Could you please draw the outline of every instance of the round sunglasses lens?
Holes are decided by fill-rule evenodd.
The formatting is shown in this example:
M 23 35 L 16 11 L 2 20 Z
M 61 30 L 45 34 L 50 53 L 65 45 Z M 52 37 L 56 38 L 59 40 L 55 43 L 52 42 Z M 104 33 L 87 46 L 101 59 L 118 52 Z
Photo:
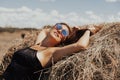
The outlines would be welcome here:
M 68 32 L 66 30 L 62 30 L 62 35 L 64 36 L 68 36 Z
M 62 29 L 62 28 L 61 24 L 57 24 L 56 27 L 58 30 Z

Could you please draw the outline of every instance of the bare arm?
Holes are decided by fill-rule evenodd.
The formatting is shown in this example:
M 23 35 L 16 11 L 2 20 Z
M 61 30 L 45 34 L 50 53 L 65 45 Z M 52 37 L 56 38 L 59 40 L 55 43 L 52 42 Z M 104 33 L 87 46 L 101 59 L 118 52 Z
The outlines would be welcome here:
M 89 43 L 90 31 L 86 31 L 82 37 L 78 40 L 78 42 L 71 44 L 67 46 L 55 48 L 55 51 L 53 55 L 54 61 L 56 62 L 62 58 L 63 56 L 67 56 L 72 55 L 72 54 L 81 50 L 82 50 L 86 49 Z
M 78 42 L 72 44 L 62 47 L 55 47 L 49 48 L 37 54 L 37 56 L 43 67 L 46 67 L 52 64 L 52 60 L 56 63 L 58 61 L 64 57 L 64 56 L 68 56 L 74 54 L 72 53 L 77 52 L 81 50 L 86 49 L 87 45 L 88 47 L 89 41 L 90 31 L 86 31 L 82 37 L 78 40 Z

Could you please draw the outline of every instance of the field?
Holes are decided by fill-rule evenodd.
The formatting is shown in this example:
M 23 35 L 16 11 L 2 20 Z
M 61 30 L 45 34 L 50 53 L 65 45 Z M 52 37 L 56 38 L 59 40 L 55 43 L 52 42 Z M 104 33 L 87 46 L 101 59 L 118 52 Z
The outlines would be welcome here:
M 20 41 L 21 37 L 21 32 L 17 32 L 11 33 L 7 32 L 4 32 L 0 33 L 0 62 L 1 60 L 3 55 L 5 55 L 5 54 L 9 48 L 13 45 L 14 45 L 14 40 L 17 39 L 15 40 L 19 39 Z
M 29 33 L 32 29 L 27 28 L 29 29 L 25 28 L 27 29 L 21 29 L 17 28 L 19 29 L 15 28 L 0 28 L 0 62 L 2 58 L 8 50 L 9 48 L 15 45 L 20 43 L 22 40 L 22 35 Z M 34 30 L 34 29 L 33 28 L 33 30 Z

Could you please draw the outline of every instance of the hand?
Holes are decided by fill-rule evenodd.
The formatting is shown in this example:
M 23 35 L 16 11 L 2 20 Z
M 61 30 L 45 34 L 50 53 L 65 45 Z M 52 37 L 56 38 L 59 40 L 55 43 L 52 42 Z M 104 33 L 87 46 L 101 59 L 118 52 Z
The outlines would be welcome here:
M 98 32 L 101 28 L 99 27 L 95 27 L 92 25 L 93 26 L 89 26 L 88 29 L 90 30 L 91 34 L 92 35 L 93 35 Z
M 95 34 L 96 32 L 96 28 L 93 26 L 89 26 L 88 28 L 92 34 Z
M 75 26 L 71 29 L 75 30 L 79 30 L 80 28 L 81 27 Z

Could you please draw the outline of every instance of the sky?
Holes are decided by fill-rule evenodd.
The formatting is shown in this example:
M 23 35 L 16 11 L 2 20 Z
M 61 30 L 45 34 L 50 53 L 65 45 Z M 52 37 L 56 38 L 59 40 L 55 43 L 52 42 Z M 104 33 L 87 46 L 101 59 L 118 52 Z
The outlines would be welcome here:
M 120 22 L 120 0 L 0 0 L 0 26 L 3 27 L 9 26 L 16 27 L 25 28 L 23 27 L 37 28 L 41 28 L 46 25 L 54 25 L 54 24 L 59 22 L 63 22 L 67 23 L 72 26 L 82 25 L 89 24 L 94 24 L 106 22 Z

